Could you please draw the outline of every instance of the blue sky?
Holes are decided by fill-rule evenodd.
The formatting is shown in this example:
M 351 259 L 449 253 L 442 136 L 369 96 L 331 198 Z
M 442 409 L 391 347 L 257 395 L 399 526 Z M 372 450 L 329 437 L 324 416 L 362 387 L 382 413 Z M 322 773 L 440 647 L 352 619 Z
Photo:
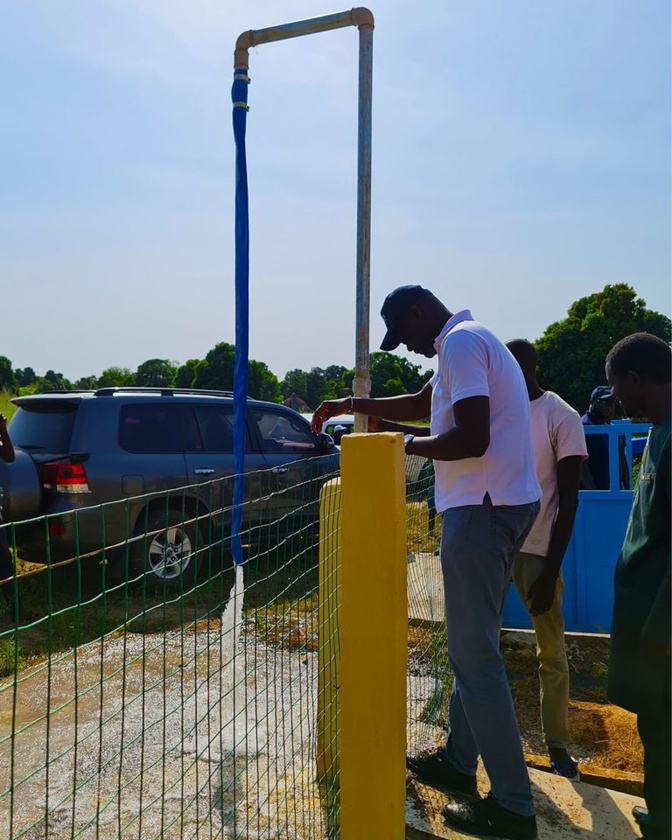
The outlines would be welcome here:
M 374 39 L 374 95 L 371 344 L 375 350 L 384 334 L 379 307 L 388 290 L 407 281 L 428 285 L 453 310 L 468 307 L 503 338 L 536 337 L 577 298 L 615 282 L 631 282 L 650 307 L 670 314 L 670 13 L 668 0 L 510 0 L 428 0 L 418 5 L 384 0 L 370 4 L 377 23 Z M 230 86 L 233 45 L 240 31 L 337 11 L 340 6 L 301 0 L 250 0 L 237 4 L 222 0 L 0 0 L 0 90 L 4 116 L 0 140 L 0 273 L 3 289 L 0 351 L 18 367 L 52 368 L 74 378 L 117 365 L 133 368 L 151 357 L 183 360 L 202 357 L 218 341 L 233 341 L 233 151 Z M 265 362 L 280 377 L 290 368 L 354 363 L 357 33 L 348 29 L 252 49 L 248 147 L 251 200 L 251 356 Z

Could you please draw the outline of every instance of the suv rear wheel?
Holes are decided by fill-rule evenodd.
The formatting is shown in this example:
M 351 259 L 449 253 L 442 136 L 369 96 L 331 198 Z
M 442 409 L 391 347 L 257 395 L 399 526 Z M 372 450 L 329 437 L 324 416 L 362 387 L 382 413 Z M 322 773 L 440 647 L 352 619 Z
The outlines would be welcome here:
M 198 525 L 187 513 L 173 509 L 163 511 L 150 509 L 146 515 L 141 515 L 136 526 L 136 536 L 147 535 L 137 542 L 135 565 L 146 575 L 148 583 L 156 587 L 184 588 L 192 584 L 196 576 L 205 543 Z

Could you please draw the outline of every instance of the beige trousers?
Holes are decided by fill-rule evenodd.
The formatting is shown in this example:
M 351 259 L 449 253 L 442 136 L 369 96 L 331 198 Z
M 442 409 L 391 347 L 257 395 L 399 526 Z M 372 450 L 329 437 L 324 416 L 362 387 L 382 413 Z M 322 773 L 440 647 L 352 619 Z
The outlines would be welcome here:
M 558 578 L 553 605 L 549 611 L 541 615 L 531 617 L 537 640 L 537 656 L 539 664 L 541 715 L 544 739 L 548 748 L 566 748 L 568 740 L 569 673 L 565 645 L 563 617 L 561 611 L 562 595 L 564 584 L 561 573 Z M 542 574 L 547 558 L 531 554 L 519 553 L 514 562 L 512 575 L 515 586 L 521 598 L 529 610 L 527 595 L 531 585 Z

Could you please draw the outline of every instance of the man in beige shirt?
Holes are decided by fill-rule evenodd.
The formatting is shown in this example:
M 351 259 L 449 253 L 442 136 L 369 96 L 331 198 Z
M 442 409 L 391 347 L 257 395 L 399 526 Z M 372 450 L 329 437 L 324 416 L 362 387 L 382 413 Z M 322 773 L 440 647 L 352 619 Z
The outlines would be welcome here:
M 513 566 L 514 584 L 531 617 L 537 639 L 537 654 L 539 662 L 542 729 L 554 772 L 572 779 L 578 779 L 578 766 L 567 750 L 568 732 L 569 676 L 564 637 L 564 624 L 561 610 L 563 583 L 561 572 L 561 564 L 572 533 L 578 498 L 582 461 L 588 457 L 581 419 L 577 412 L 556 394 L 541 388 L 536 380 L 536 352 L 532 344 L 522 338 L 507 342 L 507 347 L 519 363 L 524 376 L 530 400 L 532 441 L 538 480 L 542 489 L 541 510 Z

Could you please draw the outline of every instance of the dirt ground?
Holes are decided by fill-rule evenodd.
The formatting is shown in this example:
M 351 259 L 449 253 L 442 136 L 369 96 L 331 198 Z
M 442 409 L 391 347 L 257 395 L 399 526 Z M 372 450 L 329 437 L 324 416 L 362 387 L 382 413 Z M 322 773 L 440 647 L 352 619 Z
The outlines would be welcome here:
M 567 647 L 570 670 L 570 752 L 583 763 L 628 772 L 642 773 L 643 754 L 634 715 L 609 704 L 606 697 L 606 681 L 609 639 L 603 636 L 567 635 Z M 257 591 L 261 584 L 255 580 L 249 585 L 244 612 L 245 632 L 268 647 L 312 651 L 316 650 L 317 608 L 313 568 L 309 580 L 304 569 L 302 579 L 308 592 L 288 592 L 286 597 L 299 595 L 288 610 L 288 603 L 267 604 L 267 593 Z M 541 733 L 538 674 L 534 638 L 532 633 L 509 632 L 502 636 L 502 648 L 525 749 L 530 754 L 544 756 L 546 752 Z M 433 623 L 430 630 L 428 625 L 409 628 L 409 675 L 432 676 L 436 686 L 430 703 L 424 707 L 420 720 L 430 725 L 443 726 L 450 688 L 450 675 L 445 656 L 445 635 L 441 627 Z M 97 611 L 88 609 L 96 613 L 88 623 L 83 615 L 77 623 L 80 639 L 72 639 L 72 619 L 67 610 L 55 618 L 49 630 L 49 643 L 40 637 L 41 626 L 23 632 L 19 643 L 24 667 L 45 655 L 95 637 L 108 627 L 99 626 Z M 126 602 L 118 604 L 111 596 L 105 604 L 111 624 L 133 605 Z M 40 604 L 42 575 L 38 575 L 28 588 L 26 602 L 31 607 Z M 284 579 L 267 583 L 281 589 L 289 584 Z M 7 670 L 14 670 L 14 655 L 10 649 L 7 654 L 9 660 Z M 181 614 L 171 623 L 176 627 L 181 625 L 184 618 Z M 149 626 L 145 630 L 150 632 L 166 628 Z M 170 616 L 166 613 L 162 617 L 170 625 Z M 64 624 L 63 633 L 59 633 L 59 621 Z
M 634 715 L 609 703 L 606 696 L 606 681 L 609 638 L 604 636 L 575 635 L 567 637 L 567 648 L 570 671 L 570 705 L 569 709 L 570 751 L 582 763 L 629 772 L 643 773 L 643 753 Z M 545 756 L 546 751 L 541 734 L 541 725 L 539 709 L 539 687 L 535 646 L 532 634 L 510 633 L 502 636 L 502 649 L 526 752 Z

